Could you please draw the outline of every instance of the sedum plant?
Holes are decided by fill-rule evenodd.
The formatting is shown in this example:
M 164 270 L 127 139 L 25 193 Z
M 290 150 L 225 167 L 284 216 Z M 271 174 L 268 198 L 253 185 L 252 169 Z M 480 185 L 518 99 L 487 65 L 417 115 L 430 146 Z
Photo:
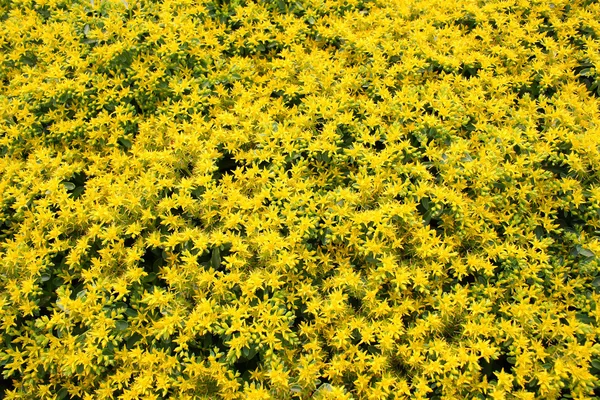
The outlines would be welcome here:
M 520 1 L 370 0 L 73 0 L 0 0 L 0 389 L 4 399 L 584 399 L 600 397 L 600 256 L 599 2 L 587 0 Z

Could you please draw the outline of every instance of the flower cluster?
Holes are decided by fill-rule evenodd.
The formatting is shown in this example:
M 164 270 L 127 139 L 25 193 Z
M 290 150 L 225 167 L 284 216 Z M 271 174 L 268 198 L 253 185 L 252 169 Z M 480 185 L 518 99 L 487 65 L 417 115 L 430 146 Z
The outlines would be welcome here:
M 600 2 L 592 0 L 455 0 L 17 0 L 0 2 L 0 390 L 5 399 L 325 399 L 582 399 L 600 395 L 600 140 Z

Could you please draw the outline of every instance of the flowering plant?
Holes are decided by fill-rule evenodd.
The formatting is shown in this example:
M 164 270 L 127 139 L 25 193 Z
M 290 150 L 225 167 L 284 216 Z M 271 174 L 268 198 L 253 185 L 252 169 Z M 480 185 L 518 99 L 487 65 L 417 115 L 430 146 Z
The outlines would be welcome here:
M 582 399 L 600 396 L 600 240 L 600 76 L 600 2 L 592 0 L 521 1 L 309 0 L 15 0 L 0 2 L 0 388 L 5 399 L 217 399 L 465 399 Z

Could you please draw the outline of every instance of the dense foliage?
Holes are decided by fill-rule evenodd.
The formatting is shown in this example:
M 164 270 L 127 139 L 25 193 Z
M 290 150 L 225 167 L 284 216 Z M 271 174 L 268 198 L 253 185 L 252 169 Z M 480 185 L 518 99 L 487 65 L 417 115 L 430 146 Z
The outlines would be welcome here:
M 7 399 L 286 399 L 291 398 L 370 399 L 584 399 L 600 395 L 600 177 L 600 3 L 590 0 L 230 0 L 198 1 L 186 0 L 0 0 L 0 300 L 2 395 Z

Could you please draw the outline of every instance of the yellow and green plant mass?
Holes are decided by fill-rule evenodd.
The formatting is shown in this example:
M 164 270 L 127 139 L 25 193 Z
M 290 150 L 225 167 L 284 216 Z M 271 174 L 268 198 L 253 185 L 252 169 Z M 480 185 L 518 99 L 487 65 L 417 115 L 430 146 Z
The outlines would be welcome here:
M 600 1 L 585 0 L 0 0 L 0 397 L 7 399 L 369 399 L 600 399 Z

